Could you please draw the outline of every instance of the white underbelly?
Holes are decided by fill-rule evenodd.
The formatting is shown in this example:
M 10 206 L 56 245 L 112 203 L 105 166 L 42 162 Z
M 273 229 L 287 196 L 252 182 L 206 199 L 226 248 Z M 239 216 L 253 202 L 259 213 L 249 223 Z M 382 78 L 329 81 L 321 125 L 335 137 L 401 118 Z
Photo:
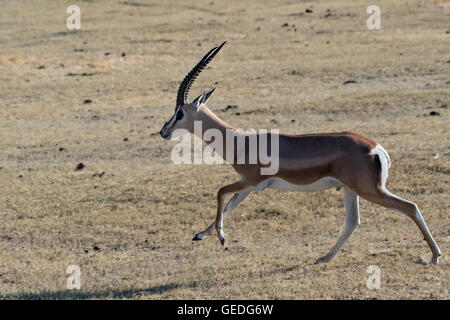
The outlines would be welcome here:
M 276 177 L 265 180 L 256 186 L 255 190 L 264 190 L 265 188 L 269 188 L 281 190 L 292 190 L 306 192 L 311 192 L 320 191 L 336 187 L 342 186 L 342 183 L 338 180 L 332 177 L 325 177 L 319 180 L 318 180 L 311 184 L 305 185 L 301 185 L 293 184 L 288 182 L 283 179 Z

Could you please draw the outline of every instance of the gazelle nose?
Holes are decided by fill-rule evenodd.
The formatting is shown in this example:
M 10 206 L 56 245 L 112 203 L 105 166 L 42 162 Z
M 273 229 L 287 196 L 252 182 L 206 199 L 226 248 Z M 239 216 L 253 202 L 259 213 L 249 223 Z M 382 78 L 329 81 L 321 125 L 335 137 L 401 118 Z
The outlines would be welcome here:
M 161 137 L 166 138 L 167 138 L 168 134 L 169 136 L 169 131 L 165 128 L 167 127 L 163 127 L 160 131 L 159 133 Z

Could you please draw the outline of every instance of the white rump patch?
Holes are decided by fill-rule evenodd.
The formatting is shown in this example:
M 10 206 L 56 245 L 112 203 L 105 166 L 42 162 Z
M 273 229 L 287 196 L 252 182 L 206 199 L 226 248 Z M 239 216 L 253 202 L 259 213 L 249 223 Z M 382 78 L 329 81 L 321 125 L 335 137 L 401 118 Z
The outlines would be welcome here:
M 388 153 L 381 145 L 377 144 L 376 147 L 371 150 L 369 154 L 372 155 L 378 155 L 379 158 L 381 163 L 381 186 L 383 190 L 386 190 L 385 185 L 386 187 L 386 183 L 388 176 L 388 170 L 391 164 L 391 161 Z

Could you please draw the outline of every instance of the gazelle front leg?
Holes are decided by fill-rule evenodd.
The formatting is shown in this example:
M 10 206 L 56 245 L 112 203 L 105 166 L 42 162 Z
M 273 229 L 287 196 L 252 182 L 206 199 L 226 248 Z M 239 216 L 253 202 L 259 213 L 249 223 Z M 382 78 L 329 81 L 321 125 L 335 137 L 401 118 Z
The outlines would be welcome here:
M 251 191 L 240 191 L 242 192 L 235 193 L 233 196 L 228 202 L 225 207 L 223 215 L 223 219 L 225 219 L 243 200 L 249 195 Z M 192 240 L 195 241 L 201 240 L 205 238 L 206 236 L 210 235 L 214 232 L 215 228 L 215 222 L 213 222 L 210 226 L 201 232 L 197 233 L 195 236 Z
M 226 235 L 223 231 L 223 220 L 224 216 L 223 213 L 224 201 L 226 196 L 231 193 L 237 193 L 245 190 L 246 186 L 241 179 L 240 181 L 234 183 L 223 187 L 218 191 L 217 200 L 218 201 L 217 214 L 215 222 L 215 228 L 217 232 L 220 242 L 224 245 L 226 239 Z
M 346 187 L 343 188 L 344 200 L 344 204 L 346 212 L 346 219 L 344 232 L 342 234 L 335 245 L 326 256 L 320 258 L 315 262 L 316 264 L 330 262 L 341 248 L 354 231 L 360 224 L 359 209 L 359 199 L 358 195 L 351 190 Z

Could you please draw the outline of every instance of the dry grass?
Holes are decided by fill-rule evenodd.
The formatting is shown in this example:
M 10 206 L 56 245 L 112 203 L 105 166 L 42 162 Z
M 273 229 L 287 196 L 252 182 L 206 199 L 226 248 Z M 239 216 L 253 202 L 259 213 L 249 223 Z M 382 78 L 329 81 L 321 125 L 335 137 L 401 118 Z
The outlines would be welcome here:
M 449 262 L 450 232 L 449 209 L 449 108 L 450 83 L 448 1 L 379 1 L 382 12 L 382 31 L 369 31 L 366 27 L 366 1 L 244 1 L 78 1 L 82 12 L 82 30 L 69 32 L 65 27 L 66 9 L 73 1 L 15 1 L 3 2 L 0 17 L 0 293 L 6 298 L 160 298 L 391 299 L 449 299 Z M 402 215 L 361 200 L 362 224 L 331 264 L 313 265 L 314 260 L 328 252 L 343 229 L 344 213 L 341 193 L 333 190 L 312 194 L 270 191 L 253 194 L 224 222 L 229 241 L 224 250 L 215 236 L 193 244 L 190 238 L 209 224 L 215 216 L 215 194 L 219 187 L 238 178 L 229 166 L 177 165 L 169 163 L 172 144 L 151 133 L 157 132 L 173 111 L 178 82 L 203 53 L 226 38 L 229 42 L 206 72 L 197 80 L 193 95 L 217 82 L 218 88 L 209 105 L 228 123 L 241 128 L 279 128 L 286 133 L 357 131 L 378 140 L 390 153 L 393 162 L 388 185 L 394 193 L 418 203 L 430 228 L 443 253 L 441 266 L 425 265 L 432 255 L 415 224 Z M 82 267 L 82 291 L 67 291 L 65 269 L 72 263 Z M 383 273 L 380 291 L 366 289 L 367 266 L 378 265 Z M 221 111 L 227 104 L 238 105 L 238 113 Z M 83 171 L 73 171 L 79 161 L 87 165 Z M 342 85 L 351 78 L 358 83 Z M 429 116 L 430 111 L 437 111 L 440 116 Z M 303 13 L 311 6 L 314 13 Z M 93 174 L 105 171 L 101 178 Z

